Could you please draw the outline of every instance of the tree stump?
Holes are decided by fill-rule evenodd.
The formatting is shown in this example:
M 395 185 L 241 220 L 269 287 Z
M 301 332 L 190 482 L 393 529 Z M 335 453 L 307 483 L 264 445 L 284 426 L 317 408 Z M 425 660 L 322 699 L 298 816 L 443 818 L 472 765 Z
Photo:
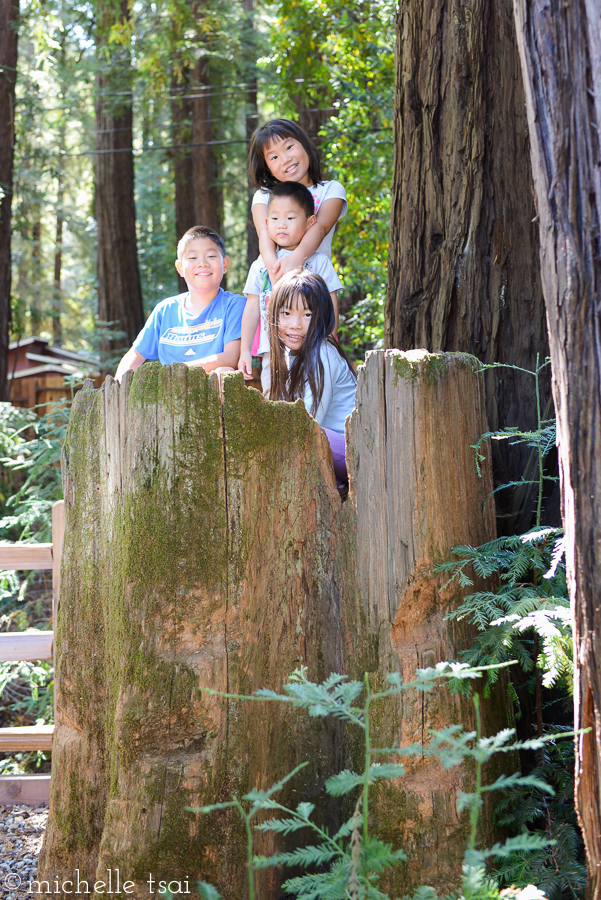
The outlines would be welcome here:
M 416 668 L 454 657 L 469 642 L 466 630 L 443 619 L 458 597 L 432 569 L 457 542 L 480 543 L 494 535 L 493 509 L 482 510 L 491 485 L 489 463 L 478 480 L 471 446 L 486 428 L 480 378 L 466 355 L 386 352 L 371 354 L 360 371 L 357 408 L 349 422 L 350 501 L 340 503 L 327 438 L 300 404 L 270 403 L 235 377 L 225 377 L 221 397 L 215 379 L 199 369 L 147 364 L 119 385 L 109 378 L 98 392 L 86 386 L 75 399 L 64 457 L 66 523 L 57 645 L 57 712 L 49 822 L 38 870 L 48 896 L 68 896 L 70 880 L 130 883 L 127 894 L 142 899 L 158 893 L 159 880 L 194 895 L 197 878 L 212 882 L 228 900 L 246 899 L 244 824 L 230 810 L 200 817 L 185 808 L 226 801 L 256 785 L 265 789 L 307 758 L 310 764 L 280 795 L 285 804 L 319 800 L 325 778 L 351 758 L 354 737 L 344 746 L 340 727 L 279 705 L 226 699 L 202 691 L 203 687 L 238 695 L 263 687 L 277 690 L 301 662 L 316 681 L 337 670 L 361 679 L 367 670 L 376 686 L 394 669 L 411 679 Z M 457 883 L 467 830 L 455 811 L 455 792 L 469 785 L 473 774 L 463 766 L 449 774 L 423 758 L 411 765 L 408 777 L 375 796 L 374 819 L 383 836 L 419 856 L 389 881 L 398 891 L 427 881 L 448 888 Z M 374 745 L 426 741 L 426 728 L 461 721 L 472 726 L 472 708 L 441 690 L 425 697 L 410 695 L 384 709 L 374 729 Z M 278 900 L 282 874 L 268 869 L 257 876 L 257 897 Z M 273 835 L 256 835 L 256 851 L 273 852 Z M 334 828 L 338 810 L 334 804 L 321 810 L 322 820 Z M 501 702 L 492 732 L 508 724 Z
M 39 865 L 39 879 L 60 885 L 78 876 L 87 882 L 129 880 L 131 897 L 156 896 L 158 880 L 187 882 L 193 897 L 198 877 L 215 884 L 228 900 L 246 897 L 244 823 L 231 811 L 204 816 L 187 812 L 186 807 L 227 800 L 257 785 L 264 789 L 307 758 L 311 763 L 279 797 L 291 804 L 320 795 L 324 779 L 340 767 L 340 731 L 276 704 L 244 703 L 202 693 L 199 687 L 244 694 L 266 685 L 277 690 L 297 666 L 307 665 L 310 677 L 319 681 L 342 666 L 338 541 L 347 536 L 326 437 L 299 404 L 269 403 L 236 378 L 225 380 L 223 403 L 213 380 L 200 369 L 147 365 L 120 386 L 109 378 L 100 392 L 84 388 L 76 398 L 64 455 L 66 524 L 57 659 L 57 714 L 49 824 Z M 269 869 L 258 878 L 257 895 L 265 899 L 278 897 L 280 875 Z M 267 835 L 259 852 L 272 851 Z
M 388 350 L 369 354 L 358 382 L 357 405 L 348 425 L 351 496 L 357 515 L 357 589 L 361 598 L 368 644 L 378 660 L 372 679 L 376 687 L 384 686 L 386 673 L 397 671 L 409 682 L 417 669 L 455 658 L 474 641 L 471 628 L 444 619 L 463 595 L 456 585 L 445 586 L 447 576 L 434 572 L 435 565 L 449 559 L 451 547 L 462 544 L 478 545 L 495 538 L 494 502 L 485 503 L 492 489 L 490 453 L 482 464 L 482 477 L 478 477 L 472 446 L 487 429 L 482 380 L 474 371 L 477 361 L 469 355 Z M 376 793 L 374 821 L 383 839 L 404 848 L 409 861 L 392 875 L 387 883 L 393 897 L 424 883 L 445 890 L 458 882 L 469 829 L 466 818 L 456 816 L 456 791 L 471 789 L 473 774 L 466 765 L 445 771 L 437 762 L 424 756 L 406 764 L 407 774 L 392 787 L 389 782 Z M 473 703 L 441 689 L 426 694 L 410 691 L 397 702 L 382 703 L 380 719 L 373 730 L 373 746 L 428 744 L 428 730 L 462 722 L 468 731 L 474 727 Z M 488 735 L 506 727 L 509 715 L 500 689 L 493 705 L 484 703 L 483 720 Z M 490 836 L 490 826 L 483 825 L 482 840 Z

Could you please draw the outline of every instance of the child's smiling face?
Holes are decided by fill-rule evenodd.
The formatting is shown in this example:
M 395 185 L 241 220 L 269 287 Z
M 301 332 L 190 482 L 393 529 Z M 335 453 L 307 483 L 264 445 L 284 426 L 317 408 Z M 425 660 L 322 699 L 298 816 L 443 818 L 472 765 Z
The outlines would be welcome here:
M 315 221 L 315 216 L 307 216 L 305 212 L 292 197 L 272 197 L 269 202 L 266 222 L 269 236 L 274 243 L 283 249 L 293 250 L 298 246 L 307 230 Z
M 298 353 L 307 335 L 311 322 L 312 311 L 304 305 L 301 297 L 295 296 L 289 307 L 280 309 L 278 319 L 278 335 L 283 344 L 294 354 Z
M 210 295 L 216 296 L 221 282 L 229 264 L 228 256 L 223 257 L 217 245 L 208 237 L 199 237 L 191 240 L 186 245 L 181 259 L 176 260 L 176 267 L 178 272 L 185 280 L 191 294 Z
M 309 156 L 300 142 L 293 138 L 275 138 L 273 142 L 265 149 L 264 154 L 266 165 L 275 179 L 280 182 L 292 181 L 297 182 L 309 187 L 311 183 L 308 175 L 310 164 Z

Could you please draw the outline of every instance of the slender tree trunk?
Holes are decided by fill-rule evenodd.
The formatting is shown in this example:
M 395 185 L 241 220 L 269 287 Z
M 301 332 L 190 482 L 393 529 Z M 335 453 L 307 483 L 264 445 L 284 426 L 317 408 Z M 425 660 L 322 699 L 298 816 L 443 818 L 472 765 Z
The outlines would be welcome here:
M 58 161 L 57 180 L 57 201 L 54 262 L 54 292 L 52 308 L 52 316 L 53 338 L 54 344 L 60 345 L 62 338 L 61 311 L 62 297 L 62 250 L 64 215 L 63 207 L 64 197 L 64 161 L 61 154 Z M 64 142 L 64 128 L 60 136 L 60 149 L 62 154 Z
M 0 400 L 5 400 L 7 389 L 9 332 L 11 316 L 11 215 L 14 149 L 14 122 L 15 88 L 17 69 L 19 0 L 0 0 Z
M 523 93 L 510 0 L 426 0 L 422 3 L 401 2 L 397 23 L 397 84 L 394 121 L 396 154 L 392 194 L 392 218 L 385 342 L 389 347 L 470 352 L 486 363 L 497 361 L 534 369 L 538 352 L 542 361 L 548 352 L 538 257 L 538 231 L 533 200 Z M 537 406 L 531 384 L 520 373 L 507 371 L 489 373 L 486 380 L 488 418 L 492 429 L 508 426 L 535 427 Z M 527 450 L 512 448 L 495 457 L 496 480 L 503 482 L 522 477 L 528 458 Z M 520 527 L 508 493 L 496 495 L 511 519 L 507 528 Z M 549 379 L 544 385 L 543 405 L 550 396 Z
M 96 37 L 98 58 L 96 113 L 96 161 L 95 204 L 98 229 L 98 312 L 100 320 L 112 323 L 113 329 L 125 332 L 126 337 L 110 342 L 113 348 L 129 346 L 142 327 L 144 319 L 137 251 L 134 189 L 132 82 L 129 45 L 117 46 L 108 43 L 108 30 L 116 21 L 127 22 L 130 14 L 128 0 L 122 0 L 116 11 L 109 0 L 98 0 Z
M 42 258 L 41 239 L 42 230 L 41 215 L 39 196 L 37 196 L 32 205 L 33 224 L 32 231 L 32 250 L 31 267 L 33 272 L 41 272 L 43 264 Z M 37 335 L 42 328 L 43 317 L 42 314 L 42 302 L 44 291 L 41 283 L 34 278 L 30 278 L 30 282 L 32 289 L 32 299 L 29 307 L 31 327 L 32 334 Z
M 243 0 L 243 5 L 245 17 L 244 21 L 245 25 L 244 31 L 246 58 L 246 64 L 244 77 L 246 82 L 246 104 L 245 119 L 247 147 L 250 141 L 253 131 L 257 128 L 259 120 L 258 111 L 258 82 L 256 72 L 256 45 L 254 25 L 254 0 Z M 254 186 L 248 183 L 247 225 L 247 267 L 259 256 L 259 240 L 252 216 L 252 197 L 254 193 Z
M 211 81 L 208 62 L 206 56 L 201 56 L 197 61 L 194 72 L 194 98 L 192 102 L 192 132 L 194 148 L 193 157 L 194 207 L 195 224 L 205 225 L 221 233 L 222 227 L 222 196 L 217 184 L 217 172 L 214 145 L 215 136 L 212 121 L 214 102 L 212 98 L 213 88 Z
M 174 147 L 172 154 L 175 191 L 175 216 L 177 241 L 191 227 L 195 224 L 194 206 L 192 140 L 191 118 L 192 119 L 190 71 L 187 67 L 181 65 L 181 77 L 173 75 L 171 85 L 171 130 Z M 187 290 L 185 280 L 178 275 L 180 291 Z
M 574 658 L 576 662 L 575 706 L 576 728 L 592 729 L 577 738 L 576 800 L 587 852 L 590 877 L 588 897 L 601 898 L 601 606 L 599 601 L 601 580 L 600 528 L 601 466 L 601 237 L 601 34 L 599 30 L 601 11 L 598 0 L 575 0 L 567 5 L 561 0 L 514 0 L 518 41 L 524 77 L 535 192 L 540 222 L 542 279 L 548 319 L 558 434 L 569 588 L 575 604 Z

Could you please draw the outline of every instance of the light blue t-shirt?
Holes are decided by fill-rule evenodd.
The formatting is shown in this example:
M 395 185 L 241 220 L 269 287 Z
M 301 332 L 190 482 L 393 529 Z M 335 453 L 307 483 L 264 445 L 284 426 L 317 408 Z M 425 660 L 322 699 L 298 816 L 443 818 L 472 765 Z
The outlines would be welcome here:
M 163 365 L 180 362 L 185 363 L 223 352 L 226 343 L 241 338 L 241 324 L 246 298 L 220 289 L 218 294 L 208 306 L 198 315 L 185 311 L 184 304 L 187 293 L 163 300 L 154 308 L 141 332 L 132 345 L 145 359 L 158 359 Z
M 355 406 L 357 383 L 356 376 L 347 363 L 329 342 L 324 341 L 321 346 L 320 355 L 324 370 L 323 392 L 317 410 L 312 414 L 313 396 L 308 381 L 305 386 L 303 401 L 307 410 L 320 426 L 344 435 L 346 417 L 351 414 Z M 295 357 L 288 351 L 286 355 L 290 367 Z

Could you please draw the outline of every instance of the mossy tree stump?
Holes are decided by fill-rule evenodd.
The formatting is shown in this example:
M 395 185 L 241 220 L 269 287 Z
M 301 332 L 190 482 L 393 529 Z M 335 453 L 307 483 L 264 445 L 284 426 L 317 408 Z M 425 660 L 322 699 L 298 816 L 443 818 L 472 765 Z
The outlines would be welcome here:
M 352 500 L 357 514 L 356 582 L 363 609 L 367 641 L 377 660 L 373 673 L 373 686 L 381 687 L 388 672 L 397 671 L 409 682 L 417 669 L 455 658 L 473 642 L 474 633 L 461 624 L 444 619 L 456 606 L 463 593 L 454 584 L 446 586 L 448 576 L 434 572 L 435 565 L 449 559 L 451 547 L 464 544 L 478 545 L 495 538 L 494 503 L 486 503 L 492 489 L 490 455 L 482 462 L 482 476 L 478 477 L 472 446 L 487 429 L 482 379 L 474 370 L 479 364 L 470 355 L 391 351 L 369 353 L 359 381 L 356 409 L 347 425 Z M 408 863 L 398 868 L 388 882 L 393 897 L 424 883 L 445 891 L 458 882 L 468 834 L 467 819 L 456 814 L 457 791 L 470 789 L 473 774 L 466 765 L 447 770 L 425 755 L 410 762 L 404 760 L 407 776 L 380 789 L 374 804 L 374 822 L 382 838 L 406 850 Z M 382 704 L 372 735 L 373 746 L 429 744 L 429 729 L 462 722 L 469 731 L 475 726 L 473 704 L 441 688 L 428 694 L 409 690 L 399 701 Z M 483 703 L 484 733 L 491 734 L 508 725 L 508 711 L 501 690 L 493 703 Z M 490 838 L 490 823 L 483 823 L 482 839 Z
M 151 897 L 149 880 L 188 881 L 192 894 L 198 876 L 215 884 L 227 900 L 246 900 L 245 839 L 241 822 L 229 811 L 202 817 L 184 808 L 227 800 L 256 785 L 266 788 L 307 758 L 310 764 L 279 797 L 285 803 L 319 799 L 326 776 L 349 762 L 357 743 L 331 724 L 274 704 L 244 703 L 205 693 L 201 688 L 247 694 L 262 686 L 277 690 L 301 662 L 316 681 L 337 670 L 361 679 L 367 670 L 376 686 L 394 669 L 410 680 L 416 668 L 456 657 L 471 636 L 443 618 L 458 597 L 432 569 L 457 543 L 480 543 L 494 536 L 493 507 L 482 510 L 491 487 L 488 463 L 478 480 L 471 446 L 486 428 L 481 383 L 469 356 L 386 353 L 371 354 L 360 372 L 356 409 L 348 425 L 351 488 L 348 503 L 339 502 L 327 439 L 300 404 L 269 403 L 235 377 L 225 377 L 221 398 L 215 380 L 199 369 L 146 365 L 119 385 L 108 379 L 100 392 L 87 387 L 76 396 L 64 457 L 66 522 L 57 659 L 57 713 L 49 823 L 39 866 L 39 879 L 61 885 L 76 874 L 92 883 L 116 872 L 136 885 L 130 896 Z M 410 766 L 408 777 L 382 791 L 371 808 L 382 836 L 405 848 L 412 862 L 390 880 L 396 894 L 426 881 L 448 889 L 457 882 L 467 831 L 455 812 L 455 792 L 469 785 L 473 774 L 462 766 L 450 774 L 423 757 Z M 427 741 L 426 729 L 459 721 L 473 725 L 472 708 L 441 690 L 427 696 L 410 694 L 383 709 L 373 733 L 374 745 Z M 281 873 L 268 870 L 258 876 L 257 897 L 278 900 Z M 500 702 L 489 733 L 507 725 L 507 711 Z M 272 852 L 271 836 L 257 835 L 257 852 Z M 334 826 L 338 809 L 325 805 L 320 814 Z
M 213 380 L 201 369 L 147 365 L 120 386 L 109 378 L 100 392 L 83 388 L 75 402 L 64 455 L 66 522 L 57 662 L 58 696 L 50 815 L 38 877 L 61 885 L 79 870 L 80 879 L 106 881 L 108 870 L 134 882 L 133 897 L 151 896 L 149 877 L 171 881 L 187 879 L 193 895 L 198 876 L 216 885 L 228 900 L 246 897 L 245 833 L 236 813 L 192 814 L 185 807 L 226 800 L 256 785 L 264 789 L 307 758 L 311 763 L 280 797 L 291 803 L 320 796 L 324 779 L 340 766 L 340 731 L 276 704 L 245 704 L 200 692 L 201 687 L 232 693 L 248 693 L 264 685 L 277 689 L 301 663 L 317 681 L 342 667 L 339 543 L 348 534 L 324 435 L 299 404 L 270 404 L 236 378 L 226 378 L 222 403 Z M 280 874 L 267 870 L 257 881 L 258 896 L 276 898 Z M 267 837 L 259 850 L 271 852 Z

